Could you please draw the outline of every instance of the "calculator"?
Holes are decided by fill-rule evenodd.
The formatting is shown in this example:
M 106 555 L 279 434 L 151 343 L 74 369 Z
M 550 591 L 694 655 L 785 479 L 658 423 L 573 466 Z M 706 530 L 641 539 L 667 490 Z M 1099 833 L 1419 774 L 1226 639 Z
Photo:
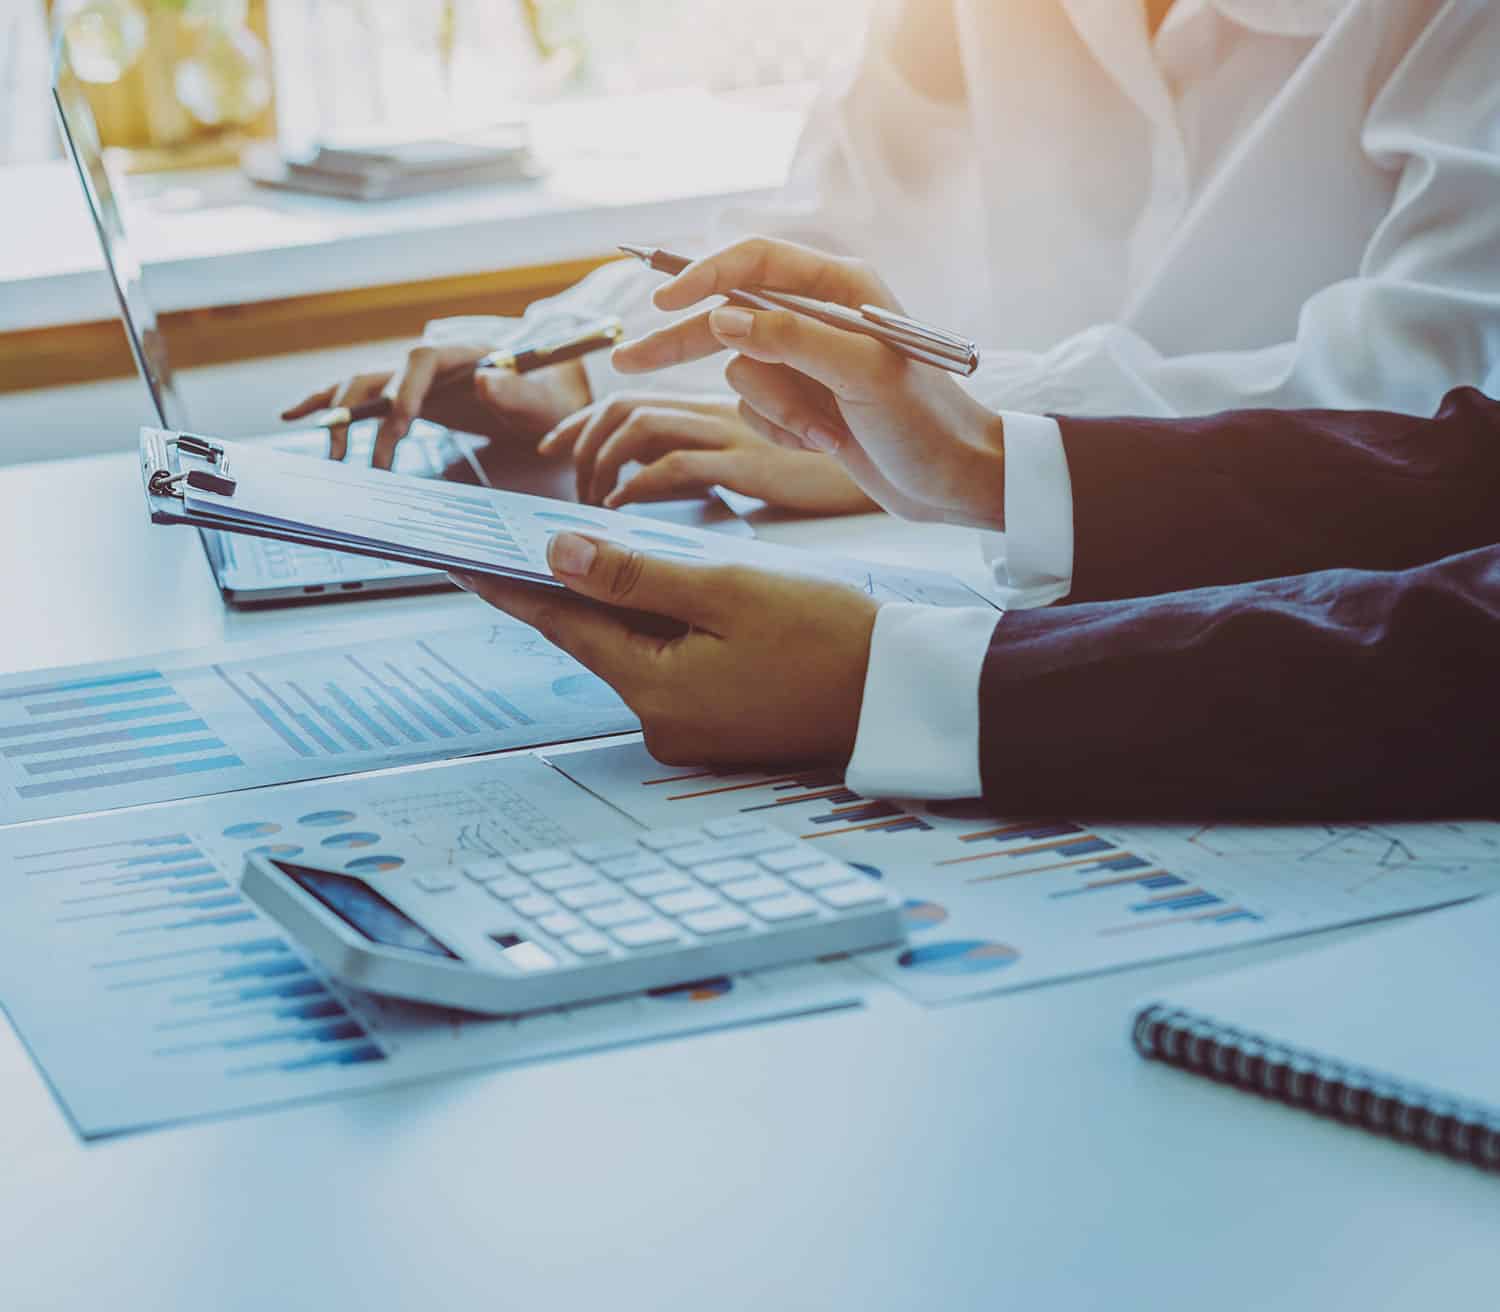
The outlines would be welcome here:
M 634 837 L 537 850 L 442 869 L 355 874 L 258 855 L 248 856 L 241 887 L 337 980 L 379 994 L 487 1014 L 525 1012 L 898 943 L 905 938 L 900 902 L 883 882 L 823 852 L 814 844 L 753 820 L 732 818 L 693 827 L 647 830 Z

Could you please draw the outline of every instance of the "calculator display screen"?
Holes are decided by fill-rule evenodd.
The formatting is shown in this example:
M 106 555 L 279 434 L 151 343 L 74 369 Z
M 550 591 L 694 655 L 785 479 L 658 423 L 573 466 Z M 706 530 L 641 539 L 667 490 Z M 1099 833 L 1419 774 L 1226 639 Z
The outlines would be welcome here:
M 383 945 L 455 960 L 459 958 L 392 903 L 362 881 L 342 874 L 276 861 L 276 866 L 325 907 L 366 938 Z

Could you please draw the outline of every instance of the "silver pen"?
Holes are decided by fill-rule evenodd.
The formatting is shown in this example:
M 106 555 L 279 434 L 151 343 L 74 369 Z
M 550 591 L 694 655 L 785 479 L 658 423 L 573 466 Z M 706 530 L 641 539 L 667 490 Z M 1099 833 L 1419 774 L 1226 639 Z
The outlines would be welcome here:
M 837 328 L 865 335 L 881 341 L 909 359 L 964 376 L 973 375 L 979 364 L 979 351 L 972 341 L 877 306 L 863 305 L 855 308 L 799 295 L 758 288 L 731 290 L 726 297 L 732 303 L 759 310 L 781 309 L 795 312 Z M 643 261 L 654 270 L 674 276 L 693 263 L 688 258 L 655 248 L 621 244 L 619 249 Z

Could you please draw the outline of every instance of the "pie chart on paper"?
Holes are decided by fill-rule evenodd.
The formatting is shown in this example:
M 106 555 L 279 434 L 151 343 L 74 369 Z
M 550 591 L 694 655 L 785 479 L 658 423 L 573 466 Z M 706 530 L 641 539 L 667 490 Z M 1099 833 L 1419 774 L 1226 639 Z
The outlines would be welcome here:
M 938 975 L 964 975 L 982 973 L 1003 969 L 1015 963 L 1021 956 L 1019 951 L 1005 944 L 974 940 L 954 940 L 907 949 L 896 959 L 901 967 L 923 973 Z

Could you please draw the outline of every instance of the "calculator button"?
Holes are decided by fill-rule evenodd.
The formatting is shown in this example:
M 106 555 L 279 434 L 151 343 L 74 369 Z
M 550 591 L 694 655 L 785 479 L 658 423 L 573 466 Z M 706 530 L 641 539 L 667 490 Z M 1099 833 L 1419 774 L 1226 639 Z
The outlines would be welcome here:
M 531 881 L 515 875 L 508 875 L 502 878 L 490 881 L 484 887 L 491 895 L 502 900 L 526 896 L 534 891 Z
M 789 835 L 767 831 L 761 833 L 721 840 L 717 840 L 727 855 L 746 857 L 759 855 L 766 852 L 784 849 L 793 846 L 796 840 Z
M 830 886 L 818 890 L 818 896 L 827 904 L 837 909 L 847 909 L 883 901 L 887 898 L 884 890 L 868 879 L 861 878 L 844 883 Z
M 738 902 L 747 903 L 781 894 L 787 891 L 787 885 L 780 879 L 766 874 L 756 878 L 734 881 L 721 886 L 719 891 Z
M 548 934 L 557 937 L 562 937 L 583 929 L 582 923 L 575 915 L 565 911 L 557 911 L 540 917 L 536 921 L 537 925 Z
M 799 919 L 816 914 L 818 910 L 817 904 L 803 893 L 791 892 L 783 896 L 766 899 L 756 902 L 753 909 L 756 915 L 766 922 L 778 922 Z
M 458 881 L 452 874 L 444 872 L 416 876 L 413 881 L 416 887 L 426 892 L 436 894 L 455 890 L 458 886 Z
M 665 854 L 668 861 L 680 868 L 688 868 L 733 857 L 737 854 L 734 849 L 726 844 L 717 842 L 700 843 L 693 845 L 680 847 L 671 850 Z
M 719 885 L 728 881 L 757 876 L 762 873 L 754 864 L 746 860 L 730 860 L 699 867 L 694 872 L 697 879 L 706 884 Z
M 584 916 L 591 924 L 598 928 L 607 929 L 652 918 L 652 914 L 649 908 L 640 903 L 630 902 L 615 902 L 585 911 Z
M 598 873 L 613 879 L 624 879 L 663 871 L 667 868 L 657 857 L 639 851 L 630 856 L 603 862 L 597 866 Z
M 702 837 L 698 830 L 685 828 L 655 830 L 642 835 L 638 840 L 640 845 L 654 852 L 662 852 L 671 848 L 702 842 Z
M 751 923 L 749 916 L 739 909 L 730 907 L 723 907 L 716 909 L 690 913 L 681 916 L 681 922 L 694 933 L 704 936 L 709 936 L 749 927 Z
M 769 832 L 760 821 L 748 818 L 726 818 L 707 822 L 702 826 L 704 833 L 714 838 L 725 838 L 738 837 Z
M 641 948 L 679 941 L 680 936 L 677 930 L 666 921 L 657 919 L 624 925 L 611 931 L 614 938 L 626 948 Z
M 515 855 L 509 858 L 509 865 L 516 873 L 530 875 L 559 868 L 570 863 L 573 859 L 570 853 L 562 849 L 547 849 Z
M 671 872 L 648 875 L 626 881 L 626 886 L 631 892 L 643 897 L 652 897 L 694 887 L 693 882 L 685 876 Z
M 536 890 L 531 887 L 531 880 L 522 878 L 517 874 L 508 874 L 502 879 L 497 879 L 484 885 L 484 891 L 492 897 L 504 901 L 510 898 L 522 898 Z
M 602 935 L 587 929 L 566 937 L 562 941 L 572 952 L 581 957 L 591 957 L 607 953 L 609 949 L 608 940 Z
M 594 872 L 580 863 L 574 863 L 559 869 L 545 872 L 535 875 L 533 881 L 538 888 L 549 892 L 590 882 L 596 878 Z
M 575 855 L 587 862 L 596 863 L 629 856 L 636 854 L 639 850 L 634 840 L 603 840 L 576 845 L 573 849 Z
M 578 910 L 620 900 L 621 895 L 618 889 L 600 881 L 560 891 L 557 899 L 571 910 Z
M 519 914 L 534 918 L 550 913 L 556 909 L 556 903 L 549 897 L 537 894 L 531 894 L 514 900 L 511 905 Z
M 829 864 L 821 864 L 813 867 L 795 870 L 787 876 L 788 880 L 799 888 L 810 891 L 819 889 L 832 884 L 847 882 L 850 873 L 846 868 Z
M 499 859 L 472 863 L 463 867 L 464 873 L 472 880 L 479 883 L 486 883 L 510 874 L 509 862 Z
M 804 847 L 786 849 L 766 853 L 759 856 L 758 861 L 764 868 L 778 874 L 821 863 L 822 858 L 819 854 Z
M 528 940 L 523 940 L 513 945 L 502 948 L 502 954 L 508 963 L 527 973 L 553 969 L 557 964 L 557 958 L 539 945 Z
M 685 891 L 668 893 L 652 898 L 653 904 L 663 913 L 679 917 L 688 912 L 705 910 L 719 905 L 719 899 L 710 892 L 700 888 L 693 888 Z

